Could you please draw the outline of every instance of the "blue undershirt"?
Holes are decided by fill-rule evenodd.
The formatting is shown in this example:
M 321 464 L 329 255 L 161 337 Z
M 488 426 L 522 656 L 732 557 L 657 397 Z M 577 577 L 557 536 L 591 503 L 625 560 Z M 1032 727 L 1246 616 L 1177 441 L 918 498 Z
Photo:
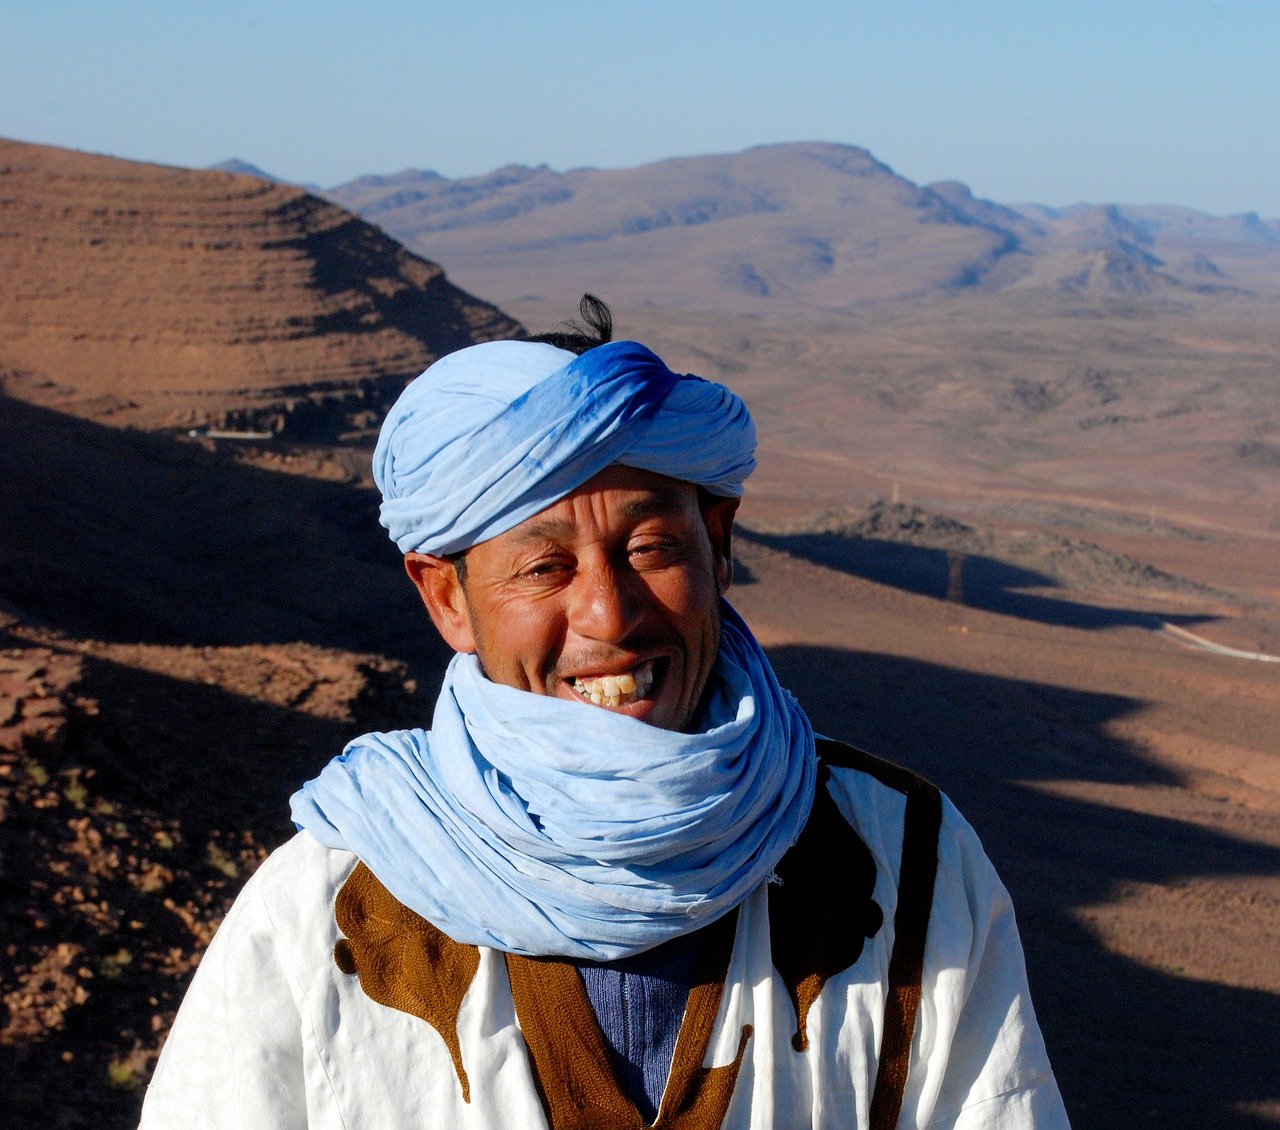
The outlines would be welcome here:
M 667 1079 L 701 947 L 702 931 L 695 931 L 632 957 L 610 962 L 575 961 L 588 997 L 610 1051 L 618 1083 L 648 1123 L 654 1122 Z

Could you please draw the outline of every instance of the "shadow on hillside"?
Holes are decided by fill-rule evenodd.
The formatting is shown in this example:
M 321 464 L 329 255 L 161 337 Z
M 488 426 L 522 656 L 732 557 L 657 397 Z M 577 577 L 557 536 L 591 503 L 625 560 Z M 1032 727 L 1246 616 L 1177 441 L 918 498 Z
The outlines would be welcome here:
M 111 428 L 0 396 L 0 530 L 0 597 L 23 613 L 73 636 L 172 645 L 233 645 L 303 641 L 320 646 L 379 653 L 434 670 L 446 653 L 403 571 L 400 555 L 377 522 L 378 497 L 375 491 L 250 467 L 181 439 Z
M 74 693 L 94 709 L 73 711 L 63 743 L 31 749 L 30 761 L 48 781 L 79 784 L 48 793 L 38 805 L 16 803 L 0 815 L 0 891 L 7 911 L 0 921 L 0 947 L 10 968 L 0 967 L 0 980 L 11 989 L 13 969 L 28 966 L 55 945 L 79 954 L 85 968 L 108 972 L 88 980 L 86 997 L 39 1037 L 0 1041 L 0 1105 L 6 1130 L 42 1130 L 49 1126 L 122 1130 L 136 1125 L 141 1093 L 112 1074 L 135 1041 L 153 1042 L 151 1021 L 177 1008 L 188 979 L 171 957 L 193 954 L 198 944 L 182 915 L 184 906 L 199 906 L 197 918 L 216 920 L 244 879 L 244 871 L 225 867 L 246 846 L 276 847 L 294 833 L 287 800 L 356 734 L 372 728 L 417 724 L 426 712 L 421 697 L 408 693 L 390 665 L 350 664 L 350 678 L 362 680 L 348 721 L 323 718 L 207 685 L 190 674 L 176 678 L 88 655 Z M 0 630 L 0 649 L 23 649 L 25 640 Z M 73 844 L 101 849 L 87 868 Z M 127 965 L 114 970 L 107 955 L 122 952 Z M 139 879 L 157 864 L 161 878 L 150 884 Z
M 320 717 L 183 677 L 173 677 L 90 656 L 77 692 L 111 709 L 77 721 L 73 742 L 82 762 L 95 770 L 95 788 L 113 800 L 180 820 L 187 838 L 202 843 L 215 834 L 250 828 L 256 841 L 274 848 L 294 833 L 287 800 L 301 784 L 315 776 L 354 737 L 369 730 L 424 725 L 430 717 L 430 707 L 421 694 L 409 694 L 395 671 L 360 670 L 362 684 L 349 721 Z
M 1085 629 L 1098 629 L 1133 625 L 1157 630 L 1164 621 L 1184 626 L 1216 620 L 1216 615 L 1156 614 L 1138 609 L 1111 608 L 1020 591 L 1030 587 L 1060 587 L 1059 582 L 1049 575 L 979 555 L 965 554 L 957 575 L 952 555 L 945 550 L 869 537 L 853 537 L 832 533 L 774 535 L 739 529 L 739 537 L 871 581 L 942 600 L 955 599 L 970 607 L 1051 625 Z
M 1027 783 L 1067 779 L 1152 785 L 1177 784 L 1177 778 L 1107 732 L 1107 723 L 1139 708 L 1135 700 L 965 672 L 902 658 L 829 648 L 786 646 L 769 650 L 782 682 L 796 692 L 818 730 L 915 768 L 940 784 L 975 826 L 1013 895 L 1026 947 L 1029 975 L 1049 1050 L 1076 1130 L 1129 1130 L 1137 1124 L 1253 1130 L 1275 1124 L 1243 1111 L 1242 1106 L 1280 1100 L 1280 996 L 1192 980 L 1108 952 L 1072 912 L 1077 908 L 1113 900 L 1132 882 L 1169 883 L 1190 876 L 1280 873 L 1280 851 L 1186 823 L 1048 794 Z
M 359 301 L 311 318 L 291 317 L 289 323 L 305 334 L 350 333 L 381 333 L 390 324 L 426 345 L 429 352 L 436 357 L 476 343 L 476 328 L 467 317 L 468 308 L 488 308 L 495 320 L 508 321 L 496 308 L 457 289 L 435 265 L 420 262 L 377 227 L 354 216 L 337 226 L 312 228 L 295 237 L 274 241 L 267 246 L 295 248 L 314 267 L 313 286 L 328 295 L 359 294 Z M 302 197 L 286 202 L 281 209 L 307 211 L 314 207 L 314 198 Z M 520 328 L 514 323 L 508 323 L 511 330 Z

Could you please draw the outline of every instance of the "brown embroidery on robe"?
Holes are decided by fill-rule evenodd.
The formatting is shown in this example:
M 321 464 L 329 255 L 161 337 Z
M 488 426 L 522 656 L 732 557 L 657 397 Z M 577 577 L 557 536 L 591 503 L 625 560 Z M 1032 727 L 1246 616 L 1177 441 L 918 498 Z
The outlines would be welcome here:
M 889 965 L 887 993 L 879 1061 L 869 1112 L 869 1130 L 892 1130 L 899 1118 L 909 1066 L 910 1051 L 922 989 L 923 958 L 938 863 L 938 840 L 942 815 L 941 794 L 934 785 L 911 771 L 841 743 L 819 739 L 818 750 L 822 762 L 863 771 L 906 797 L 897 907 L 894 916 L 894 943 Z
M 358 863 L 338 894 L 335 906 L 336 922 L 346 936 L 335 944 L 334 961 L 345 974 L 358 974 L 362 990 L 376 1002 L 420 1018 L 430 1024 L 443 1038 L 452 1058 L 465 1102 L 470 1102 L 469 1081 L 463 1065 L 456 1024 L 461 1002 L 479 966 L 478 948 L 454 941 L 425 919 L 398 902 L 363 863 Z
M 857 963 L 866 941 L 882 927 L 884 914 L 872 897 L 876 881 L 876 866 L 870 851 L 839 811 L 828 790 L 829 768 L 820 764 L 818 785 L 810 816 L 796 844 L 785 855 L 775 870 L 780 881 L 768 887 L 772 960 L 791 997 L 798 1024 L 791 1043 L 798 1053 L 808 1048 L 807 1013 L 828 979 Z
M 576 968 L 566 961 L 505 955 L 517 1013 L 551 1130 L 640 1130 L 647 1124 L 617 1082 L 604 1038 Z M 716 1017 L 733 946 L 737 917 L 736 911 L 708 926 L 658 1115 L 652 1126 L 661 1130 L 716 1130 L 725 1118 L 752 1027 L 745 1025 L 733 1063 L 712 1068 L 702 1067 Z

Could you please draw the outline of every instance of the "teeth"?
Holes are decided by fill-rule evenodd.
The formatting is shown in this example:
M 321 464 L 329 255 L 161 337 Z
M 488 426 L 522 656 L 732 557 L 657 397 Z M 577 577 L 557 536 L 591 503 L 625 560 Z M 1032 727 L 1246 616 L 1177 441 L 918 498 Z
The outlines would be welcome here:
M 647 662 L 633 672 L 627 672 L 617 675 L 606 675 L 588 679 L 575 678 L 573 682 L 576 690 L 595 705 L 615 707 L 635 701 L 646 696 L 653 684 L 653 663 Z

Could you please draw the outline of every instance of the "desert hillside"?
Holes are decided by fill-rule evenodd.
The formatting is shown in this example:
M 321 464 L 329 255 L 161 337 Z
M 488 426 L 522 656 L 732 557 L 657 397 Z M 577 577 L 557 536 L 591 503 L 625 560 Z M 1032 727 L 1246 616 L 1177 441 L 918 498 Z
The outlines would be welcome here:
M 376 498 L 336 478 L 256 470 L 189 441 L 107 426 L 0 396 L 0 787 L 0 999 L 0 1107 L 5 1127 L 127 1128 L 136 1125 L 140 1093 L 189 977 L 236 890 L 261 859 L 290 833 L 287 796 L 361 730 L 416 723 L 427 712 L 405 660 L 429 681 L 444 654 L 376 521 Z
M 1257 1130 L 1280 1123 L 1280 576 L 1280 347 L 1270 223 L 1153 208 L 1046 209 L 979 202 L 958 185 L 911 186 L 859 149 L 806 145 L 654 165 L 631 176 L 510 169 L 473 183 L 372 177 L 365 187 L 389 219 L 424 196 L 426 233 L 474 250 L 484 294 L 539 331 L 572 314 L 587 284 L 614 302 L 619 334 L 649 342 L 674 366 L 724 380 L 747 398 L 761 432 L 760 463 L 742 506 L 732 597 L 819 728 L 932 776 L 976 826 L 1014 897 L 1046 1041 L 1077 1130 L 1131 1130 L 1136 1125 Z M 290 833 L 287 796 L 360 731 L 426 723 L 446 656 L 382 529 L 368 472 L 371 427 L 388 396 L 435 354 L 471 340 L 524 332 L 516 320 L 453 287 L 437 268 L 334 204 L 249 174 L 172 169 L 0 142 L 0 891 L 0 1121 L 13 1130 L 126 1130 L 192 970 L 245 877 Z M 721 268 L 736 261 L 769 268 L 767 294 Z M 821 219 L 832 247 L 793 255 Z
M 1190 304 L 1018 290 L 998 295 L 965 294 L 865 311 L 802 318 L 665 310 L 642 305 L 620 307 L 619 332 L 647 342 L 674 367 L 728 382 L 747 399 L 758 424 L 762 460 L 748 490 L 754 512 L 779 518 L 895 497 L 937 509 L 1071 535 L 1080 533 L 1178 572 L 1187 568 L 1186 555 L 1204 554 L 1203 574 L 1240 571 L 1239 582 L 1280 596 L 1280 313 L 1273 302 L 1241 297 Z M 508 307 L 527 324 L 544 325 L 563 315 L 560 304 L 525 300 Z M 1167 535 L 1170 525 L 1197 532 L 1200 540 Z
M 406 251 L 376 228 L 299 188 L 226 172 L 163 167 L 0 139 L 0 379 L 7 394 L 95 419 L 142 426 L 224 424 L 305 434 L 360 425 L 359 414 L 379 405 L 436 356 L 473 341 L 512 335 L 519 328 L 500 311 L 452 286 L 438 266 Z
M 2 496 L 0 554 L 0 883 L 4 890 L 0 1095 L 14 1130 L 56 1125 L 126 1129 L 192 969 L 245 876 L 290 833 L 286 798 L 359 731 L 425 723 L 445 655 L 375 520 L 376 496 L 321 460 L 306 475 L 247 463 L 176 437 L 129 432 L 0 397 L 0 472 L 15 489 Z M 977 827 L 1016 900 L 1043 1029 L 1076 1127 L 1127 1130 L 1134 1122 L 1256 1130 L 1280 1114 L 1271 1053 L 1280 1021 L 1280 966 L 1273 943 L 1280 912 L 1280 667 L 1193 648 L 1164 625 L 1208 639 L 1233 624 L 1250 647 L 1280 643 L 1273 610 L 1086 544 L 1004 535 L 887 501 L 871 509 L 774 523 L 745 514 L 732 597 L 819 728 L 929 773 Z M 950 586 L 952 554 L 964 558 L 958 586 Z M 314 446 L 291 458 L 320 460 Z

